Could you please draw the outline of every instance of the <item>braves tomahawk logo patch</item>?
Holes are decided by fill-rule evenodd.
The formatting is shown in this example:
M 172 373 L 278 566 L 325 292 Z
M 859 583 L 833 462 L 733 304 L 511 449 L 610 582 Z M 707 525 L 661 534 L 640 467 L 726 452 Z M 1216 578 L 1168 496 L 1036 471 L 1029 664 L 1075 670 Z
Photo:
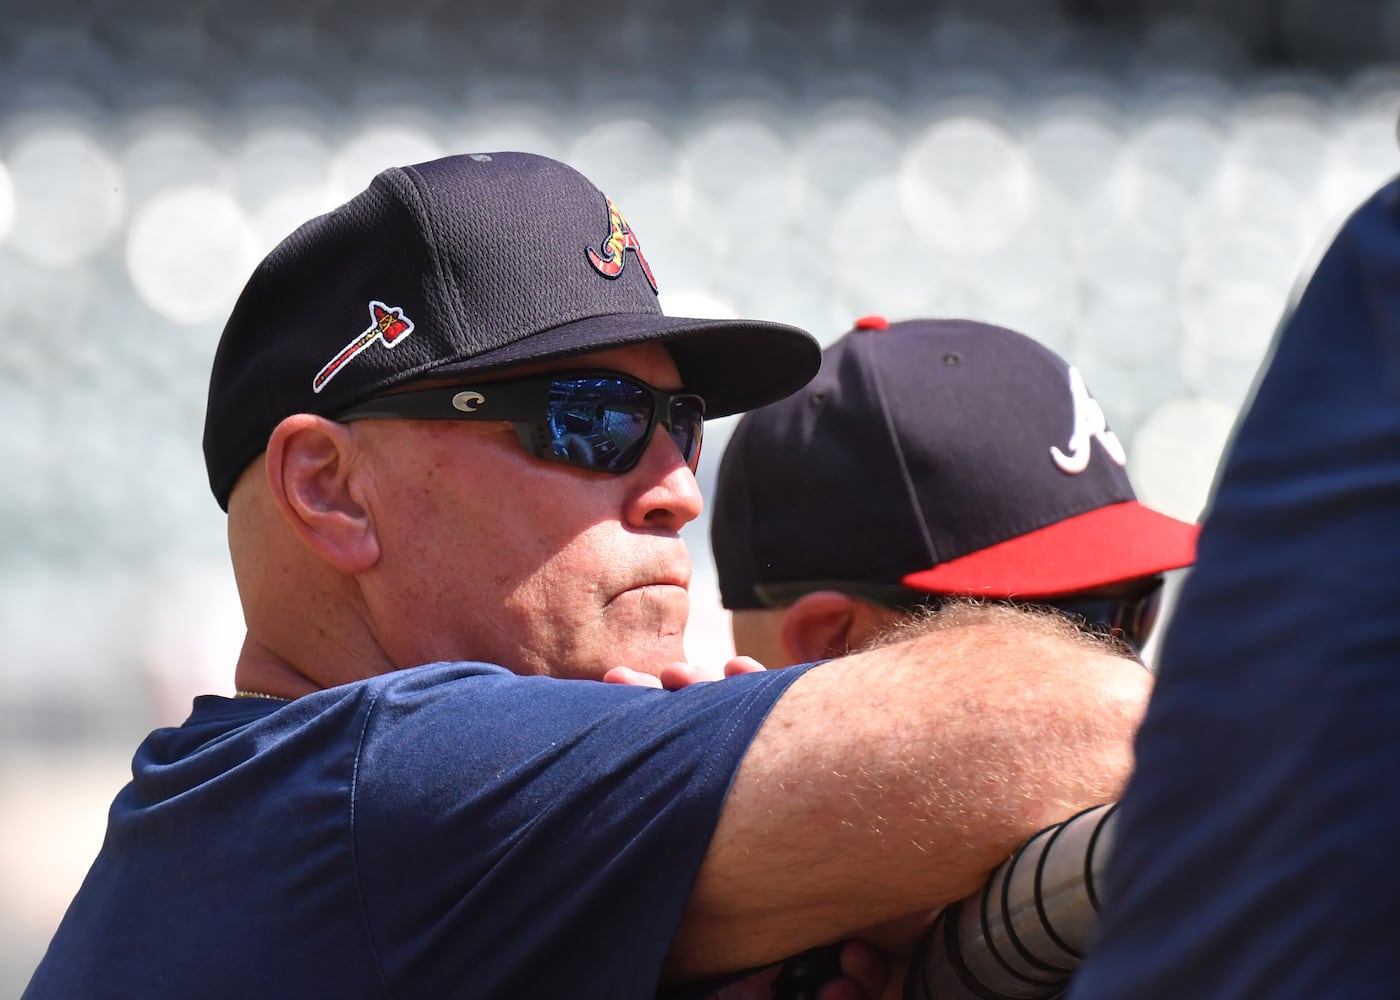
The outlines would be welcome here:
M 625 253 L 632 250 L 654 292 L 657 291 L 657 282 L 644 256 L 639 242 L 622 214 L 611 199 L 607 199 L 609 235 L 602 245 L 603 254 L 589 246 L 586 250 L 589 261 L 598 272 L 609 278 L 617 278 L 622 272 L 626 262 Z
M 1108 428 L 1105 414 L 1099 403 L 1092 398 L 1081 375 L 1075 367 L 1069 365 L 1068 372 L 1070 392 L 1073 406 L 1073 429 L 1065 451 L 1054 445 L 1049 450 L 1054 463 L 1066 474 L 1077 475 L 1086 469 L 1090 460 L 1092 440 L 1097 438 L 1110 458 L 1120 466 L 1126 465 L 1126 456 L 1123 446 L 1114 432 Z
M 343 367 L 377 340 L 390 349 L 413 332 L 414 324 L 401 309 L 373 299 L 369 305 L 371 324 L 346 346 L 328 363 L 319 371 L 313 380 L 313 391 L 319 393 Z

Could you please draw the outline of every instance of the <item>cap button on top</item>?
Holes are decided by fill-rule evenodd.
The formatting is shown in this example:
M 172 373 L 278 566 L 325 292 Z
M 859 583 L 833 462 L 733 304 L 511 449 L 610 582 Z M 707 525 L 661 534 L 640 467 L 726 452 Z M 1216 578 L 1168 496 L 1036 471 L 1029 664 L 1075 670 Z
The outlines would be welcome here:
M 885 330 L 890 326 L 889 322 L 884 316 L 872 314 L 858 318 L 855 323 L 855 329 L 861 331 Z

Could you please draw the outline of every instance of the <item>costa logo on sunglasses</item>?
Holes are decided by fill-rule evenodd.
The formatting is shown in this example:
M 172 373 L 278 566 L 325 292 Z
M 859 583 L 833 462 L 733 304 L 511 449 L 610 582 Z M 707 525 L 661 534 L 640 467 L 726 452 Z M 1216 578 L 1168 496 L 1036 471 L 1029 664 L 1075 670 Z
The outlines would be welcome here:
M 595 269 L 606 277 L 615 278 L 621 275 L 626 262 L 625 253 L 629 250 L 633 252 L 654 292 L 657 292 L 657 283 L 644 257 L 639 242 L 622 214 L 611 199 L 607 199 L 609 222 L 609 235 L 603 244 L 604 254 L 600 254 L 591 247 L 587 248 L 588 259 Z
M 327 364 L 320 370 L 313 380 L 313 391 L 319 393 L 343 367 L 377 340 L 390 349 L 413 332 L 414 326 L 413 321 L 404 315 L 403 310 L 372 299 L 369 305 L 371 324 L 346 346 Z

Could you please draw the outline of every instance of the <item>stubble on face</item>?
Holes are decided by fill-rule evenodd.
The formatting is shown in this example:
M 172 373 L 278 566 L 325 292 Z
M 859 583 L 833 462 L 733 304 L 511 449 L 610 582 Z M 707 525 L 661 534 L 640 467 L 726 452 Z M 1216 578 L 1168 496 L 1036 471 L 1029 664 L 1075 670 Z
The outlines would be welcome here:
M 690 557 L 680 539 L 639 535 L 618 524 L 602 522 L 568 542 L 526 578 L 515 581 L 505 599 L 505 617 L 514 623 L 510 634 L 500 636 L 502 647 L 512 647 L 520 662 L 506 664 L 516 671 L 577 679 L 600 679 L 606 671 L 620 665 L 655 674 L 664 665 L 684 659 L 684 635 L 689 616 Z
M 683 638 L 689 614 L 690 558 L 675 523 L 658 525 L 626 512 L 646 509 L 634 499 L 654 487 L 647 475 L 607 476 L 547 463 L 525 454 L 508 425 L 496 432 L 444 422 L 434 428 L 405 426 L 379 428 L 378 433 L 405 439 L 384 451 L 402 478 L 428 486 L 415 494 L 406 486 L 393 487 L 402 519 L 398 527 L 399 579 L 405 596 L 413 595 L 414 630 L 399 630 L 400 665 L 461 658 L 497 663 L 518 673 L 596 679 L 619 664 L 652 673 L 684 657 Z M 667 388 L 680 384 L 674 366 L 662 347 L 651 345 L 576 360 L 579 367 L 617 368 Z

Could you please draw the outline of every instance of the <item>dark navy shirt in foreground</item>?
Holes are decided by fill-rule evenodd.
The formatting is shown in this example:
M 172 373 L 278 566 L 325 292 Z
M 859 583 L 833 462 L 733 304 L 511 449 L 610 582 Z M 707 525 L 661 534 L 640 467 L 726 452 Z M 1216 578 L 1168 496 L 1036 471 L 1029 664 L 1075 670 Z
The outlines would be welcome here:
M 1350 218 L 1322 261 L 1277 342 L 1274 356 L 1228 454 L 1199 543 L 1198 559 L 1162 647 L 1158 680 L 1137 744 L 1137 767 L 1123 798 L 1099 938 L 1068 994 L 1074 1000 L 1363 1000 L 1400 997 L 1400 797 L 1395 784 L 1400 771 L 1400 182 L 1391 182 Z
M 803 669 L 747 675 L 674 692 L 515 675 L 497 667 L 457 662 L 400 671 L 286 702 L 199 697 L 186 724 L 149 735 L 134 757 L 133 778 L 113 802 L 105 843 L 27 990 L 25 998 L 152 997 L 251 998 L 650 997 L 736 769 L 767 712 Z

